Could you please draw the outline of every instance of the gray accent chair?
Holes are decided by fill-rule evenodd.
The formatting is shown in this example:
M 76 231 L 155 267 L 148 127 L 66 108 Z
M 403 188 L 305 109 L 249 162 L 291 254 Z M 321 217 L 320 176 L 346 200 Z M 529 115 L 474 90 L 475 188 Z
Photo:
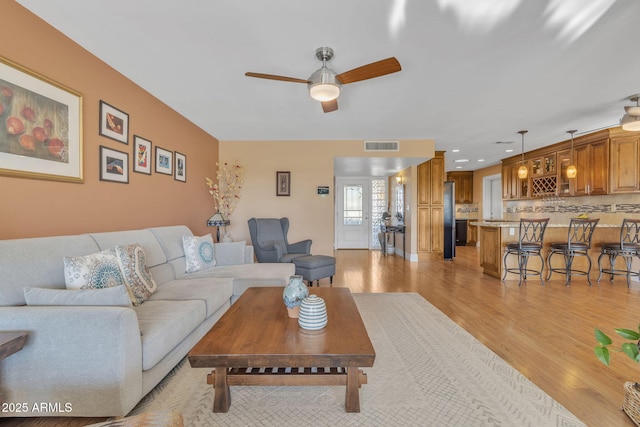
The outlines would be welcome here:
M 256 257 L 259 263 L 291 263 L 294 258 L 310 255 L 310 250 L 312 241 L 308 239 L 293 244 L 289 244 L 287 237 L 289 226 L 289 219 L 285 217 L 280 219 L 274 218 L 252 218 L 248 220 L 248 224 L 252 243 Z

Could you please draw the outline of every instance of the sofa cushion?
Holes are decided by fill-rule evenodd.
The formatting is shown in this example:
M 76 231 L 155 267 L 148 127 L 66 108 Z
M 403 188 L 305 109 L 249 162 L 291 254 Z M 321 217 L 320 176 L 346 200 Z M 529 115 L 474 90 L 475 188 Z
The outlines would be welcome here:
M 153 367 L 186 338 L 192 331 L 196 329 L 205 318 L 206 309 L 205 302 L 201 300 L 185 300 L 181 301 L 169 300 L 150 300 L 135 308 L 141 332 L 142 348 L 142 366 L 144 371 Z
M 182 236 L 192 234 L 191 230 L 187 227 L 183 225 L 178 226 L 173 226 L 150 228 L 149 231 L 153 233 L 163 250 L 166 256 L 167 260 L 171 261 L 177 258 L 184 257 L 183 245 L 182 244 Z
M 210 269 L 216 265 L 216 260 L 214 256 L 214 246 L 211 234 L 203 236 L 186 235 L 182 236 L 183 248 L 186 262 L 185 271 L 187 273 L 191 273 Z
M 233 296 L 239 296 L 248 288 L 254 286 L 287 286 L 290 276 L 295 275 L 295 265 L 290 263 L 256 263 L 234 266 L 229 266 L 217 267 L 208 272 L 208 277 L 233 277 Z
M 132 304 L 129 294 L 125 286 L 122 285 L 109 288 L 99 289 L 89 289 L 67 290 L 25 287 L 24 294 L 27 305 L 44 306 L 131 306 Z
M 137 244 L 121 246 L 115 246 L 115 252 L 124 281 L 134 299 L 132 301 L 134 305 L 140 305 L 154 293 L 157 291 L 157 286 L 152 276 L 146 263 L 146 257 L 144 251 L 141 246 Z
M 33 287 L 65 289 L 64 267 L 63 260 L 64 256 L 76 256 L 89 254 L 100 250 L 92 238 L 87 235 L 61 236 L 37 238 L 0 240 L 0 306 L 25 305 L 23 287 L 27 285 Z
M 143 249 L 145 253 L 147 265 L 151 267 L 165 263 L 167 259 L 163 250 L 160 244 L 151 231 L 147 230 L 131 230 L 127 231 L 119 231 L 90 234 L 102 251 L 120 245 L 139 244 Z
M 239 242 L 223 243 L 215 243 L 215 249 L 216 265 L 220 266 L 239 265 L 244 264 L 245 260 L 244 253 L 244 249 L 246 245 L 246 241 L 237 241 Z
M 206 305 L 206 317 L 210 316 L 226 303 L 230 301 L 233 290 L 233 279 L 229 278 L 205 278 L 203 279 L 179 279 L 171 281 L 161 286 L 156 294 L 151 297 L 149 301 L 162 300 L 203 300 Z

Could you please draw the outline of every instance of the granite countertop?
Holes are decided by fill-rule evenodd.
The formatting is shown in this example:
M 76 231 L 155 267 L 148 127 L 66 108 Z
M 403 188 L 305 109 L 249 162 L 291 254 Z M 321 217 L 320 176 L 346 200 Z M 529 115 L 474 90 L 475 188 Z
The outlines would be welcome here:
M 503 220 L 480 220 L 482 221 L 471 222 L 471 225 L 482 227 L 495 227 L 504 228 L 519 227 L 519 221 Z M 570 224 L 549 223 L 546 228 L 567 228 Z M 605 228 L 620 228 L 620 224 L 608 224 L 598 223 L 596 227 Z

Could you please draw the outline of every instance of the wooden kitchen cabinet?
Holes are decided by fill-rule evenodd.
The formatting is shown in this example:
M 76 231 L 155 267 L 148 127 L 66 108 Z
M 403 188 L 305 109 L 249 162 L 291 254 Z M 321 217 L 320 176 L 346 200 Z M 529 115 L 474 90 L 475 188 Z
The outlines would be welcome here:
M 637 136 L 614 138 L 610 139 L 610 193 L 623 193 L 636 192 L 640 190 L 640 154 L 639 145 L 640 137 Z
M 529 177 L 521 180 L 518 176 L 518 169 L 522 163 L 519 161 L 502 165 L 503 199 L 516 199 L 527 198 L 529 194 Z
M 609 170 L 609 139 L 598 140 L 578 147 L 574 147 L 574 158 L 578 173 L 574 181 L 575 185 L 573 195 L 577 196 L 588 195 L 602 195 L 607 194 L 608 190 Z
M 434 158 L 417 166 L 418 176 L 418 257 L 423 260 L 438 259 L 442 257 L 444 249 L 444 183 L 445 179 L 444 164 L 444 152 L 437 152 Z
M 467 204 L 473 202 L 473 172 L 449 172 L 447 175 L 447 180 L 455 182 L 455 202 L 461 204 Z

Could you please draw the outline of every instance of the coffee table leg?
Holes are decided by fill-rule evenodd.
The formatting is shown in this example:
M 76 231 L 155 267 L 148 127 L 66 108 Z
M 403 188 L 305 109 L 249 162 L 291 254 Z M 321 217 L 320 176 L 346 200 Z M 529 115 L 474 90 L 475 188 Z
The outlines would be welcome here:
M 346 387 L 345 410 L 347 412 L 360 412 L 359 391 L 359 371 L 357 367 L 348 367 L 347 370 L 347 383 Z
M 214 392 L 213 411 L 215 413 L 227 413 L 230 407 L 231 399 L 230 390 L 227 379 L 227 367 L 216 367 L 215 370 Z

